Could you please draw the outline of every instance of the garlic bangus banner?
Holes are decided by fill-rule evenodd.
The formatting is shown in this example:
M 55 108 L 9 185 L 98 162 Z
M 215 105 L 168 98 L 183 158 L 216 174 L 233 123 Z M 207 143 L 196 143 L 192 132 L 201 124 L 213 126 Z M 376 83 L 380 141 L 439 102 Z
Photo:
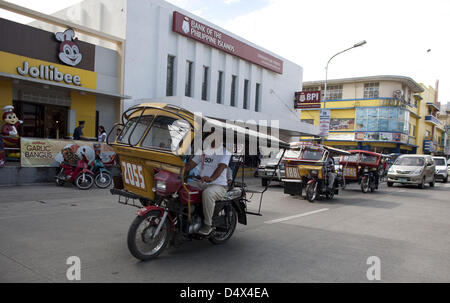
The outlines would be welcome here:
M 31 138 L 21 137 L 21 167 L 58 167 L 61 162 L 65 159 L 81 159 L 83 153 L 90 162 L 94 160 L 97 153 L 106 165 L 113 164 L 116 155 L 111 147 L 104 143 L 92 141 L 70 140 Z

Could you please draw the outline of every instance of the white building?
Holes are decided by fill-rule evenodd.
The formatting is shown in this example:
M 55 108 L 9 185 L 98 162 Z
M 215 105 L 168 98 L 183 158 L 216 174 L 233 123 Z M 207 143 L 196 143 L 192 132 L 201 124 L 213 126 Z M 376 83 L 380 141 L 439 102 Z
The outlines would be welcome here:
M 124 101 L 124 109 L 141 102 L 145 98 L 147 102 L 170 103 L 210 117 L 225 120 L 254 120 L 257 124 L 261 120 L 279 120 L 280 137 L 287 141 L 302 134 L 318 134 L 318 128 L 300 121 L 300 114 L 294 111 L 294 94 L 302 88 L 302 67 L 291 62 L 188 12 L 166 2 L 158 0 L 87 0 L 59 12 L 55 16 L 125 39 L 123 62 L 124 81 L 123 86 L 123 94 L 131 96 L 131 100 Z M 91 38 L 79 36 L 89 42 Z

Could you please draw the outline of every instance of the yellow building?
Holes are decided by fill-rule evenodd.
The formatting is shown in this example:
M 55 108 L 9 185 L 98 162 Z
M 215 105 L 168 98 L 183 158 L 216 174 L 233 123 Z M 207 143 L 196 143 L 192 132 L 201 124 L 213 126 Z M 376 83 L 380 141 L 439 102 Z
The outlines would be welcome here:
M 18 133 L 23 137 L 50 138 L 67 138 L 72 136 L 74 130 L 78 125 L 78 121 L 85 121 L 84 136 L 90 139 L 96 139 L 98 126 L 102 125 L 109 131 L 119 119 L 121 99 L 129 98 L 120 94 L 119 56 L 116 51 L 78 40 L 75 31 L 69 28 L 56 32 L 50 32 L 4 19 L 0 19 L 0 73 L 0 109 L 13 104 L 16 115 L 24 122 L 19 126 Z
M 330 123 L 328 136 L 325 137 L 325 144 L 344 149 L 363 149 L 387 154 L 392 153 L 437 153 L 443 150 L 443 136 L 444 128 L 437 118 L 439 106 L 435 101 L 435 93 L 433 88 L 419 84 L 409 77 L 388 75 L 327 80 L 327 101 L 323 103 L 324 81 L 311 81 L 303 83 L 303 91 L 322 91 L 321 109 L 330 109 Z M 319 126 L 319 109 L 301 109 L 301 121 Z

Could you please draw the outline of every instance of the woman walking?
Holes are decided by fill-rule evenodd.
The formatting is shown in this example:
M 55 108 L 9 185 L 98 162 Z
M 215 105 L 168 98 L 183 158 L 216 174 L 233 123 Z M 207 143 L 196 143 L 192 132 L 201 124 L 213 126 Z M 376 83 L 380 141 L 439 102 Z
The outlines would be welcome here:
M 99 126 L 98 131 L 98 141 L 101 142 L 106 142 L 107 133 L 106 132 L 105 128 L 103 126 Z

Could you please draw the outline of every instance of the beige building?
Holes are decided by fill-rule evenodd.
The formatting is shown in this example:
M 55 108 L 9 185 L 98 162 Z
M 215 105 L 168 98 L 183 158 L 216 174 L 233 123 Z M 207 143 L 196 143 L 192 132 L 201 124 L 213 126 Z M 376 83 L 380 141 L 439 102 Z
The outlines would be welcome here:
M 418 83 L 409 77 L 390 75 L 362 77 L 327 80 L 327 103 L 323 102 L 324 90 L 324 81 L 308 81 L 303 83 L 303 91 L 322 91 L 321 109 L 330 109 L 330 126 L 329 133 L 325 140 L 326 144 L 345 149 L 361 149 L 384 153 L 431 153 L 435 154 L 443 152 L 444 126 L 438 119 L 439 105 L 436 101 L 436 94 L 434 89 Z M 302 109 L 301 114 L 302 121 L 319 126 L 319 109 Z

